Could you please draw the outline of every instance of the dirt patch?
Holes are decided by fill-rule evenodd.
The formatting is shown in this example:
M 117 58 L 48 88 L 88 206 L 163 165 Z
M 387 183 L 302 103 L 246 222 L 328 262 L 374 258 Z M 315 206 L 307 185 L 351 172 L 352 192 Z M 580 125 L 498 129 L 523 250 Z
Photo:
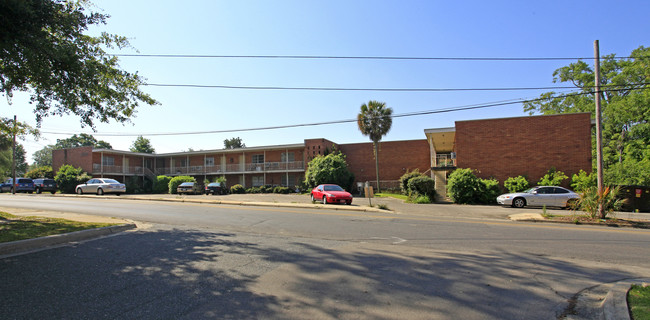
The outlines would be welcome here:
M 593 225 L 597 225 L 613 227 L 626 227 L 637 228 L 650 229 L 650 221 L 645 221 L 611 218 L 602 219 L 592 218 L 587 216 L 571 215 L 566 216 L 556 216 L 546 217 L 545 221 L 550 221 L 562 223 L 582 224 Z

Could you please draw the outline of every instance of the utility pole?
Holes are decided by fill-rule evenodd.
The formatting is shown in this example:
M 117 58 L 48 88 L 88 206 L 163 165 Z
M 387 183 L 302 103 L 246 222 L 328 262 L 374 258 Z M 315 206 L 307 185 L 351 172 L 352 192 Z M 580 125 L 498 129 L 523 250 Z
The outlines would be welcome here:
M 15 195 L 16 191 L 16 141 L 17 121 L 17 117 L 18 116 L 14 115 L 13 128 L 12 132 L 13 134 L 12 155 L 12 187 L 11 189 L 13 194 Z
M 603 166 L 602 143 L 602 116 L 600 94 L 601 96 L 600 85 L 600 69 L 599 46 L 599 40 L 594 40 L 595 70 L 594 69 L 595 76 L 595 103 L 596 123 L 596 127 L 597 169 L 597 181 L 598 197 L 600 200 L 603 195 Z M 604 208 L 601 200 L 598 204 L 598 214 L 600 218 L 605 218 Z

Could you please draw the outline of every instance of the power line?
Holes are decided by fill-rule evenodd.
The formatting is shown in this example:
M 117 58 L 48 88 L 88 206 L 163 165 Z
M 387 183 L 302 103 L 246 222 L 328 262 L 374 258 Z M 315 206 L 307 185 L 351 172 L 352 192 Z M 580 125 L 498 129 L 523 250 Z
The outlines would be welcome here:
M 138 57 L 161 58 L 194 58 L 239 59 L 310 59 L 314 60 L 318 59 L 343 60 L 426 60 L 461 61 L 543 61 L 566 60 L 582 60 L 593 59 L 593 57 L 410 57 L 388 56 L 338 56 L 316 55 L 202 55 L 180 54 L 108 54 L 117 57 Z M 636 57 L 611 57 L 614 59 L 636 59 Z
M 515 87 L 493 88 L 347 88 L 325 87 L 292 87 L 270 86 L 240 86 L 218 85 L 175 84 L 168 84 L 148 83 L 144 86 L 161 87 L 174 87 L 197 88 L 226 89 L 261 90 L 291 90 L 314 91 L 367 91 L 390 92 L 443 92 L 466 91 L 514 91 L 537 90 L 576 89 L 576 86 L 562 86 L 540 87 Z M 640 83 L 638 84 L 614 85 L 608 85 L 611 87 L 624 87 L 649 85 L 650 83 Z M 582 87 L 582 89 L 595 88 L 592 86 Z
M 358 119 L 348 119 L 344 120 L 338 120 L 322 122 L 301 124 L 275 126 L 239 129 L 216 130 L 208 131 L 182 132 L 152 133 L 94 133 L 93 136 L 121 136 L 125 137 L 136 136 L 166 136 L 211 134 L 271 130 L 324 125 L 337 124 L 356 122 Z M 527 99 L 515 99 L 479 104 L 470 105 L 432 110 L 424 111 L 419 111 L 392 115 L 393 118 L 397 118 L 435 114 L 479 109 L 496 107 L 521 103 L 526 103 L 542 101 L 558 98 L 564 98 L 574 96 L 591 95 L 595 92 L 577 92 L 545 98 Z M 607 91 L 642 90 L 650 90 L 650 87 L 644 87 L 640 88 L 610 89 L 601 89 L 601 92 Z M 56 132 L 40 131 L 43 133 L 51 134 L 68 135 L 73 134 L 66 132 Z

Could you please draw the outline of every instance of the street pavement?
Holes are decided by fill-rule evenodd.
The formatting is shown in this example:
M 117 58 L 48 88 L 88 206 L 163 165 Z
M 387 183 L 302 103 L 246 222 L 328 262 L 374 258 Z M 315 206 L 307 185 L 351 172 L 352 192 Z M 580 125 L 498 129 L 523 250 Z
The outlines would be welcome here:
M 375 198 L 370 200 L 356 197 L 353 206 L 339 205 L 326 205 L 326 209 L 347 210 L 366 212 L 389 212 L 378 208 L 379 204 L 394 214 L 429 215 L 435 210 L 437 217 L 454 217 L 468 219 L 489 219 L 502 220 L 514 215 L 537 215 L 542 212 L 541 208 L 516 209 L 492 206 L 462 206 L 450 204 L 421 205 L 404 203 L 394 198 Z M 618 283 L 607 283 L 586 289 L 578 293 L 571 299 L 569 312 L 563 315 L 563 319 L 629 319 L 625 297 L 630 285 L 634 283 L 648 283 L 650 279 L 634 279 Z M 205 196 L 201 195 L 180 196 L 176 195 L 122 195 L 120 199 L 126 199 L 184 202 L 212 203 L 265 206 L 312 208 L 323 208 L 323 204 L 313 204 L 307 195 L 296 195 L 259 194 L 252 195 Z M 33 215 L 64 218 L 77 221 L 118 223 L 118 226 L 108 230 L 89 230 L 86 236 L 57 242 L 41 240 L 40 248 L 35 248 L 33 244 L 12 244 L 12 250 L 3 252 L 0 246 L 0 259 L 19 254 L 53 246 L 68 241 L 80 241 L 109 235 L 136 227 L 137 222 L 120 219 L 66 212 L 46 211 L 39 211 L 1 207 L 0 210 L 23 216 Z M 257 285 L 260 292 L 285 292 L 286 296 L 277 297 L 289 301 L 297 301 L 306 305 L 317 305 L 318 301 L 302 301 L 307 295 L 300 297 L 298 291 L 283 291 L 281 286 L 291 286 L 291 276 L 295 271 L 279 269 L 262 277 Z M 617 213 L 617 217 L 642 220 L 650 220 L 650 214 Z M 359 252 L 377 250 L 367 245 L 360 248 L 349 249 L 360 251 L 345 253 L 359 256 Z M 310 318 L 319 318 L 317 308 L 309 308 L 302 311 L 313 313 L 304 315 Z M 571 214 L 570 210 L 546 210 L 556 214 Z M 386 255 L 409 255 L 401 248 L 399 253 L 395 252 Z M 401 314 L 408 318 L 409 310 L 400 310 Z M 340 292 L 341 299 L 345 298 L 346 292 Z M 288 306 L 296 309 L 300 306 Z

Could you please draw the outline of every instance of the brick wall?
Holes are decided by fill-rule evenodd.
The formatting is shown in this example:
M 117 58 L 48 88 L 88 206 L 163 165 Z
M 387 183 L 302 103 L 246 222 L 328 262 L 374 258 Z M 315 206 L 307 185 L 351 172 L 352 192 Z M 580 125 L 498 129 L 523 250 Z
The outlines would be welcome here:
M 409 140 L 407 141 L 394 141 L 380 142 L 379 153 L 379 175 L 380 181 L 393 180 L 398 180 L 407 170 L 412 171 L 417 168 L 420 172 L 424 173 L 430 169 L 430 160 L 429 145 L 427 140 Z M 373 151 L 373 143 L 340 144 L 339 149 L 345 155 L 348 166 L 355 176 L 355 182 L 376 181 L 375 161 Z
M 525 175 L 533 186 L 552 166 L 570 176 L 580 170 L 591 172 L 592 165 L 591 140 L 591 117 L 589 113 L 570 114 L 464 121 L 456 121 L 455 145 L 457 157 L 457 167 L 462 168 L 470 168 L 479 170 L 478 176 L 482 178 L 495 177 L 502 185 L 506 178 Z M 564 185 L 568 186 L 571 179 L 567 179 Z
M 310 161 L 317 156 L 326 154 L 332 151 L 337 148 L 337 144 L 329 140 L 320 138 L 321 139 L 308 139 L 304 140 L 305 147 L 304 152 L 304 157 L 305 165 Z M 296 162 L 298 159 L 296 156 Z
M 92 173 L 93 156 L 92 151 L 93 148 L 90 146 L 83 147 L 64 149 L 52 150 L 52 162 L 53 170 L 56 174 L 60 167 L 66 164 L 72 165 L 74 168 L 81 167 L 85 172 Z

